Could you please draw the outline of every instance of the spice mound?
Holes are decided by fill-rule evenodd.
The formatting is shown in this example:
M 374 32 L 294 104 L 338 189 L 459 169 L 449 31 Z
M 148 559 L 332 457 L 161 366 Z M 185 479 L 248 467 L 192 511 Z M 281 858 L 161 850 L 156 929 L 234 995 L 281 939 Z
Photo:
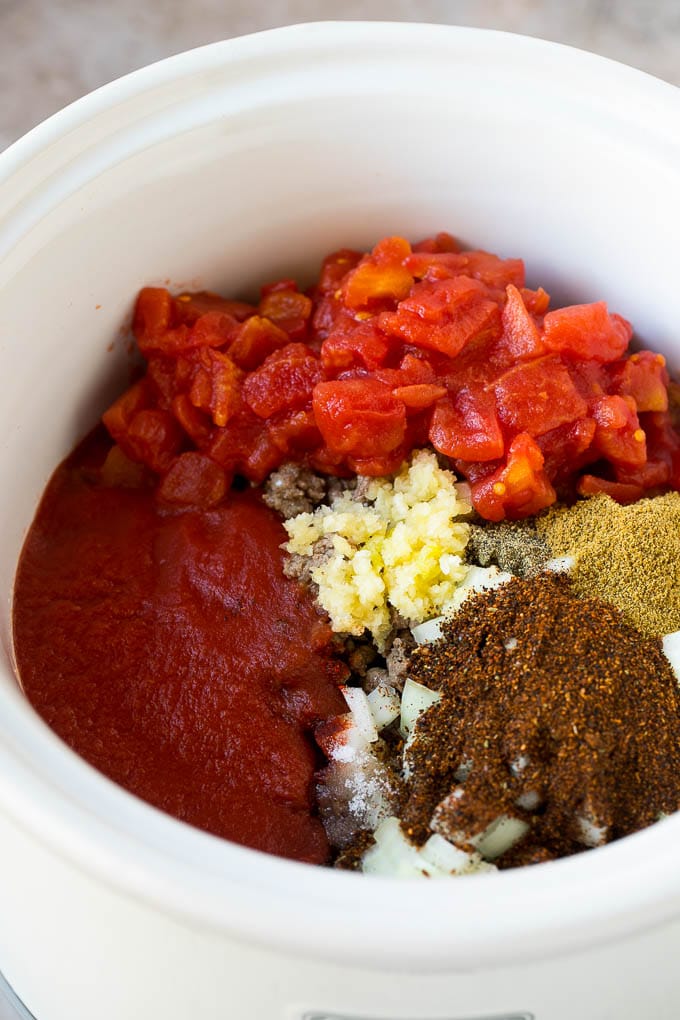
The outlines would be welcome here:
M 462 848 L 470 847 L 499 820 L 517 822 L 518 841 L 497 862 L 502 866 L 555 858 L 619 838 L 647 826 L 680 805 L 680 689 L 658 641 L 641 636 L 616 609 L 594 599 L 576 597 L 567 578 L 545 574 L 531 580 L 517 579 L 468 601 L 453 621 L 445 624 L 441 641 L 417 648 L 410 661 L 410 677 L 441 694 L 441 699 L 419 716 L 406 751 L 407 791 L 401 826 L 415 843 L 423 843 L 433 831 Z
M 555 507 L 537 519 L 536 525 L 540 537 L 548 543 L 553 555 L 570 557 L 574 562 L 570 572 L 576 593 L 599 598 L 618 607 L 630 622 L 646 635 L 659 636 L 680 630 L 680 492 L 672 492 L 621 506 L 608 496 L 601 494 L 568 507 Z

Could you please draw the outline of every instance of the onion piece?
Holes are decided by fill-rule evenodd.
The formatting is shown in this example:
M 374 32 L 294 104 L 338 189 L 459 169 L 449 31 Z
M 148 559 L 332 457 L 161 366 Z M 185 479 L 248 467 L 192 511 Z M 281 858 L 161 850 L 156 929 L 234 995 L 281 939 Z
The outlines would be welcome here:
M 438 616 L 411 627 L 411 633 L 417 644 L 425 644 L 434 642 L 442 637 L 442 633 L 441 626 L 445 619 L 445 616 Z
M 380 731 L 396 719 L 400 714 L 400 697 L 394 688 L 384 684 L 380 684 L 368 694 L 367 699 L 376 728 Z
M 401 702 L 400 734 L 406 739 L 411 733 L 418 717 L 430 707 L 441 699 L 441 694 L 426 687 L 407 677 L 403 690 Z
M 680 682 L 680 631 L 676 631 L 664 636 L 662 640 L 663 651 L 670 663 L 679 682 Z
M 483 567 L 471 566 L 468 570 L 467 574 L 445 606 L 445 615 L 457 612 L 468 596 L 473 593 L 498 587 L 512 579 L 513 575 L 506 571 L 502 571 L 496 566 Z
M 393 816 L 382 821 L 374 832 L 375 844 L 363 855 L 362 868 L 364 872 L 389 877 L 408 878 L 418 877 L 443 878 L 472 872 L 494 870 L 494 866 L 483 861 L 478 853 L 466 853 L 438 835 L 432 835 L 421 849 L 416 848 L 404 834 L 398 819 Z
M 477 852 L 469 853 L 457 847 L 439 834 L 432 834 L 419 852 L 420 857 L 428 863 L 434 866 L 443 874 L 463 874 L 477 870 L 494 870 L 491 865 L 486 864 Z
M 518 818 L 503 814 L 490 823 L 484 831 L 469 841 L 488 862 L 496 859 L 521 840 L 529 830 L 530 826 L 527 822 Z
M 359 688 L 342 686 L 341 690 L 352 716 L 352 724 L 356 729 L 360 738 L 367 744 L 378 740 L 378 732 L 369 701 L 364 691 Z

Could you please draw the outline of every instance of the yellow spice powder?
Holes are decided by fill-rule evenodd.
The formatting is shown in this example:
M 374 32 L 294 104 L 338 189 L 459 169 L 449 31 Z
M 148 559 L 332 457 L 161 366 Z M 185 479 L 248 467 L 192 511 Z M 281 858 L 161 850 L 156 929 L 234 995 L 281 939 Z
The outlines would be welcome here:
M 631 624 L 647 636 L 660 636 L 680 629 L 680 493 L 672 492 L 624 506 L 618 504 L 608 496 L 600 495 L 578 502 L 571 507 L 553 508 L 536 521 L 537 530 L 545 537 L 554 556 L 570 556 L 575 561 L 571 573 L 575 589 L 580 595 L 597 597 L 619 608 Z

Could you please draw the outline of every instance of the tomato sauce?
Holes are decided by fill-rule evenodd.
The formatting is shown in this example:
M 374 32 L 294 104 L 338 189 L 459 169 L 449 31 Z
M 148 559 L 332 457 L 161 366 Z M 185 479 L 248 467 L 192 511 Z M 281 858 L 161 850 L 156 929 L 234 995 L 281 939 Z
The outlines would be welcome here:
M 313 808 L 313 775 L 318 762 L 311 733 L 316 721 L 346 710 L 337 683 L 344 678 L 344 666 L 329 654 L 330 631 L 313 606 L 311 595 L 283 576 L 281 544 L 286 536 L 278 518 L 254 492 L 234 492 L 218 508 L 170 513 L 158 511 L 151 488 L 103 487 L 89 468 L 99 443 L 89 441 L 57 470 L 43 499 L 20 561 L 15 594 L 15 645 L 20 676 L 28 698 L 52 729 L 91 764 L 137 796 L 194 826 L 260 850 L 315 863 L 327 861 L 329 845 Z

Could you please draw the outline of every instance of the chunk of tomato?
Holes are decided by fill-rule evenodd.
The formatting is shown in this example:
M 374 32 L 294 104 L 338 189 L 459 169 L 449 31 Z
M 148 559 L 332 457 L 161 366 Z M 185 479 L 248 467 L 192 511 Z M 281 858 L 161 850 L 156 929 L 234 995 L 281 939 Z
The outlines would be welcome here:
M 495 403 L 492 395 L 482 390 L 462 389 L 438 401 L 434 409 L 429 430 L 429 440 L 437 451 L 451 458 L 472 461 L 488 461 L 500 458 L 504 451 L 504 441 L 497 417 Z
M 609 362 L 621 357 L 627 348 L 632 335 L 632 328 L 629 322 L 618 315 L 609 313 L 606 302 L 600 301 L 595 303 L 569 306 L 545 314 L 543 326 L 543 338 L 547 348 L 573 358 Z
M 404 260 L 411 252 L 410 244 L 402 238 L 392 237 L 383 240 L 376 245 L 371 254 L 364 257 L 354 269 L 346 276 L 342 289 L 343 300 L 347 308 L 357 311 L 385 301 L 396 302 L 407 296 L 413 283 L 413 276 L 403 264 Z
M 535 321 L 527 307 L 521 292 L 511 283 L 506 290 L 507 299 L 502 314 L 503 335 L 500 342 L 508 351 L 513 358 L 518 360 L 537 357 L 545 353 L 545 346 Z
M 195 507 L 201 509 L 207 509 L 216 505 L 224 498 L 230 481 L 223 468 L 208 457 L 198 452 L 189 451 L 181 454 L 175 459 L 162 478 L 156 492 L 157 499 L 163 504 L 179 507 Z
M 499 521 L 505 519 L 519 519 L 535 514 L 555 502 L 556 493 L 543 469 L 544 458 L 534 439 L 525 433 L 514 437 L 509 449 L 506 463 L 487 477 L 471 484 L 472 504 L 482 516 L 491 521 Z
M 248 405 L 260 418 L 267 419 L 278 413 L 303 407 L 310 402 L 315 385 L 323 378 L 323 370 L 319 360 L 305 344 L 290 344 L 269 356 L 259 368 L 247 376 L 243 388 L 243 395 Z
M 403 441 L 406 429 L 406 414 L 404 404 L 393 396 L 390 387 L 376 379 L 368 377 L 318 383 L 314 390 L 313 407 L 316 421 L 325 442 L 332 452 L 359 458 L 381 457 L 395 450 Z
M 522 363 L 506 372 L 491 385 L 495 394 L 500 419 L 509 428 L 517 432 L 526 432 L 535 437 L 558 427 L 563 424 L 586 416 L 587 404 L 578 392 L 567 369 L 558 357 L 548 356 Z
M 605 458 L 615 464 L 632 465 L 643 465 L 647 460 L 646 435 L 639 422 L 633 398 L 614 395 L 604 395 L 594 402 L 591 413 L 597 424 L 592 446 Z
M 254 370 L 272 353 L 288 344 L 290 340 L 288 333 L 276 325 L 269 319 L 254 314 L 242 323 L 228 348 L 229 357 L 241 368 L 248 371 Z
M 669 407 L 668 388 L 669 379 L 664 356 L 645 350 L 633 354 L 628 358 L 612 367 L 612 385 L 616 393 L 630 396 L 634 399 L 638 412 L 665 412 Z

